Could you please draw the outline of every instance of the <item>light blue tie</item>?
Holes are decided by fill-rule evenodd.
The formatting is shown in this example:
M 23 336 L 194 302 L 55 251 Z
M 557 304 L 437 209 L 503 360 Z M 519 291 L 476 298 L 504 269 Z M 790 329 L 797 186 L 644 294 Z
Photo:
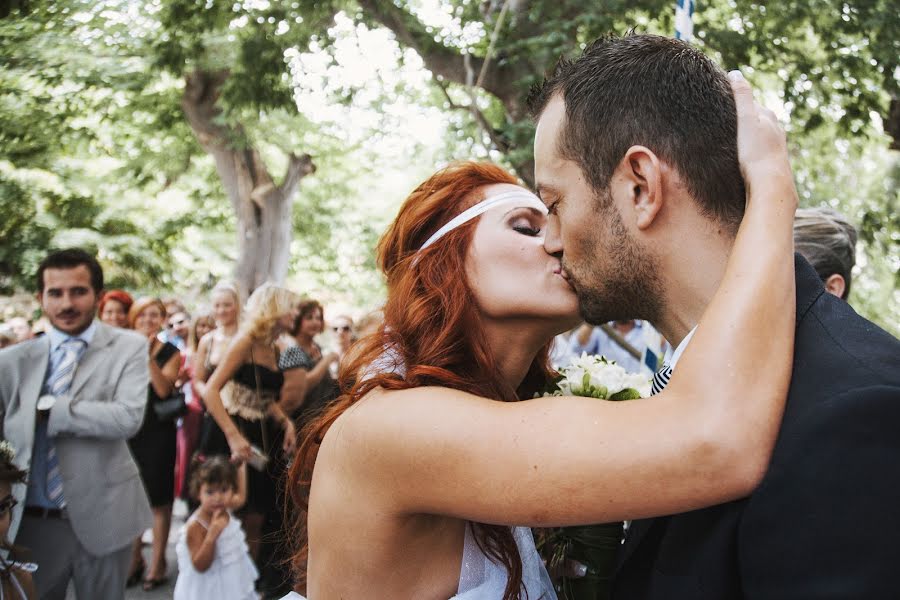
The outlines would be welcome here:
M 75 338 L 70 338 L 62 342 L 58 350 L 62 355 L 54 371 L 49 377 L 46 388 L 50 395 L 57 397 L 65 394 L 70 388 L 78 362 L 86 346 L 83 340 Z M 47 438 L 47 477 L 46 481 L 47 497 L 50 501 L 61 508 L 65 506 L 65 501 L 63 495 L 63 482 L 59 467 L 59 463 L 53 439 Z

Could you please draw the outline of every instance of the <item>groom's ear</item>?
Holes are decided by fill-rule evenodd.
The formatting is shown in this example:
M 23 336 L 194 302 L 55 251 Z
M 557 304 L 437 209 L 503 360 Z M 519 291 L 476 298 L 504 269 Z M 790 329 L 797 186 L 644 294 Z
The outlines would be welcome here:
M 630 147 L 625 154 L 619 167 L 621 177 L 620 184 L 626 187 L 627 200 L 634 213 L 636 227 L 641 230 L 647 229 L 656 219 L 662 207 L 664 201 L 663 186 L 663 175 L 664 165 L 655 153 L 643 146 L 636 145 Z

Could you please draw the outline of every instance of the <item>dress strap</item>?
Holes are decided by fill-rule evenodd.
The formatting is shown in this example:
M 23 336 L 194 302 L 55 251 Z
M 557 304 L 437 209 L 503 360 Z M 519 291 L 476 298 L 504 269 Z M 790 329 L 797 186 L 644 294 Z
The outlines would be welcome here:
M 195 521 L 201 525 L 204 529 L 208 530 L 209 528 L 209 523 L 206 522 L 198 517 L 196 513 L 190 517 L 189 521 Z

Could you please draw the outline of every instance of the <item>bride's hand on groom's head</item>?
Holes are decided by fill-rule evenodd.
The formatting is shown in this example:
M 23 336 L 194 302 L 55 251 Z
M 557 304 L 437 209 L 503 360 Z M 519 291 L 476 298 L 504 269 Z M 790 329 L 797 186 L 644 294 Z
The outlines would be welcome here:
M 790 182 L 793 188 L 793 178 L 790 165 L 785 131 L 772 111 L 764 107 L 754 100 L 752 88 L 740 71 L 735 70 L 728 73 L 735 100 L 737 116 L 737 143 L 741 172 L 744 178 L 749 198 L 753 182 L 769 181 L 778 176 L 785 176 Z M 797 202 L 796 192 L 792 201 Z

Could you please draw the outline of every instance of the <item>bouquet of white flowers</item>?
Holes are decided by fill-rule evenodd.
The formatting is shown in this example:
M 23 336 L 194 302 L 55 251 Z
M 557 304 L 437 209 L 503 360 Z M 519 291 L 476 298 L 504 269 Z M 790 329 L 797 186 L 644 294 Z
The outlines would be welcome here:
M 612 573 L 615 563 L 615 557 L 623 535 L 623 522 L 546 529 L 538 532 L 539 548 L 555 581 L 557 592 L 562 600 L 604 600 L 609 598 Z M 560 369 L 560 375 L 544 396 L 580 396 L 612 401 L 630 400 L 650 396 L 651 376 L 643 374 L 628 373 L 624 368 L 602 357 L 583 354 L 568 366 Z
M 560 377 L 555 380 L 553 390 L 544 393 L 544 396 L 582 396 L 614 401 L 627 400 L 650 396 L 651 379 L 648 375 L 637 373 L 628 373 L 625 369 L 602 356 L 582 354 L 560 370 Z

